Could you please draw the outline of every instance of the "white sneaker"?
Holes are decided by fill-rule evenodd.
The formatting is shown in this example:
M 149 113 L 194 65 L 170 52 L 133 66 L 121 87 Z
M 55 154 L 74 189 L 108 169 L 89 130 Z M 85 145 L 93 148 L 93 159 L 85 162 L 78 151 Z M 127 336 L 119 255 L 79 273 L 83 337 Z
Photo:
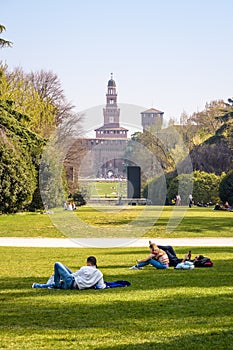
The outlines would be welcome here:
M 37 283 L 33 283 L 32 286 L 32 288 L 35 288 L 35 284 Z
M 135 270 L 140 270 L 144 268 L 140 267 L 139 267 L 136 265 L 133 266 L 128 269 Z
M 49 289 L 58 289 L 54 287 L 56 286 L 52 286 L 52 285 L 47 288 Z

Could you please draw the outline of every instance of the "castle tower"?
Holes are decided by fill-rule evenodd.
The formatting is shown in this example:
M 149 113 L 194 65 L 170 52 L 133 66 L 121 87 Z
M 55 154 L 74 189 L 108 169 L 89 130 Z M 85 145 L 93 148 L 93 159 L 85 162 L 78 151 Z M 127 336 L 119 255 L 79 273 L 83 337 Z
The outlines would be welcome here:
M 163 122 L 163 116 L 164 112 L 161 111 L 154 108 L 152 108 L 145 111 L 141 112 L 141 117 L 143 129 L 143 131 L 145 131 L 150 128 L 155 128 L 153 129 L 159 130 L 162 128 Z
M 113 79 L 113 73 L 111 73 L 111 79 L 108 81 L 106 97 L 106 106 L 103 110 L 104 120 L 104 125 L 101 127 L 95 130 L 96 134 L 96 138 L 120 139 L 119 138 L 127 139 L 127 134 L 128 130 L 120 126 L 119 117 L 120 119 L 120 110 L 117 105 L 117 99 L 116 84 L 114 80 Z

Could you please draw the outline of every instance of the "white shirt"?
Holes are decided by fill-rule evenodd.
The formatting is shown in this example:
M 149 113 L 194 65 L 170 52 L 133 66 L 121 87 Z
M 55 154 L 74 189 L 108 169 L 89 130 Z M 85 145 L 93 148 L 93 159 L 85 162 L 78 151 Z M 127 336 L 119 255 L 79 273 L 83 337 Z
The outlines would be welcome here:
M 74 273 L 73 274 L 75 281 L 78 286 L 79 289 L 86 289 L 95 286 L 99 289 L 104 289 L 106 286 L 103 279 L 103 275 L 101 271 L 99 270 L 94 266 L 84 266 Z

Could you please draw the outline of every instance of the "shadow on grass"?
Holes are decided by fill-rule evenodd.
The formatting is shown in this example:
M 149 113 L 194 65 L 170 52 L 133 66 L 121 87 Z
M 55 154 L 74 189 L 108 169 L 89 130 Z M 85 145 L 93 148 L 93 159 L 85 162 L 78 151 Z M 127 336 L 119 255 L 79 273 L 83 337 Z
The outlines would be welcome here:
M 231 236 L 233 234 L 233 230 L 232 223 L 233 215 L 230 216 L 231 213 L 229 213 L 229 218 L 216 216 L 208 217 L 199 216 L 191 217 L 185 217 L 182 222 L 182 225 L 177 228 L 178 232 L 180 230 L 184 230 L 194 232 L 200 232 L 204 231 L 207 232 L 209 231 L 221 229 L 221 231 L 231 232 Z M 194 223 L 194 219 L 195 221 L 195 226 Z
M 128 270 L 127 264 L 139 253 L 144 255 L 147 249 L 116 249 L 112 250 L 96 249 L 95 253 L 102 264 L 99 269 L 104 273 L 105 280 L 112 281 L 119 279 L 125 279 L 131 282 L 131 287 L 103 290 L 65 290 L 31 289 L 32 282 L 46 282 L 48 278 L 48 269 L 58 257 L 75 271 L 74 261 L 85 261 L 87 254 L 87 250 L 67 249 L 34 249 L 4 248 L 2 256 L 2 273 L 0 287 L 0 328 L 5 340 L 5 348 L 9 347 L 13 339 L 21 344 L 16 345 L 15 349 L 32 348 L 37 348 L 34 342 L 38 338 L 37 344 L 39 349 L 44 348 L 53 348 L 56 343 L 60 348 L 111 349 L 115 350 L 138 349 L 179 349 L 224 350 L 232 348 L 232 313 L 233 305 L 232 292 L 233 248 L 226 248 L 208 247 L 199 249 L 195 247 L 195 251 L 211 257 L 214 262 L 214 268 L 196 269 L 189 271 L 182 271 L 171 268 L 167 270 L 157 270 L 149 266 L 141 271 Z M 177 248 L 178 256 L 186 252 L 187 248 Z M 30 346 L 26 343 L 31 340 Z
M 154 296 L 154 300 L 136 300 L 132 299 L 128 300 L 124 300 L 124 295 L 118 300 L 105 299 L 98 303 L 93 302 L 93 296 L 86 301 L 83 298 L 79 300 L 79 292 L 76 299 L 71 293 L 60 293 L 49 298 L 45 293 L 38 291 L 38 300 L 35 293 L 35 299 L 29 298 L 30 292 L 26 298 L 19 301 L 15 300 L 15 296 L 9 297 L 8 302 L 1 307 L 1 318 L 0 322 L 1 326 L 30 328 L 39 326 L 40 329 L 77 329 L 96 328 L 120 330 L 132 326 L 136 330 L 139 325 L 143 328 L 154 323 L 154 308 L 159 316 L 159 324 L 154 324 L 155 329 L 160 330 L 160 325 L 165 325 L 168 319 L 175 319 L 175 324 L 171 325 L 172 327 L 183 326 L 184 321 L 189 323 L 190 327 L 204 328 L 208 329 L 210 323 L 216 325 L 215 315 L 219 319 L 232 316 L 232 309 L 229 304 L 231 301 L 230 295 L 226 293 L 216 298 L 216 296 L 204 295 L 191 296 L 189 295 L 162 296 L 158 292 Z
M 210 209 L 204 210 L 196 208 L 193 210 L 191 210 L 183 217 L 183 212 L 185 208 L 181 207 L 181 214 L 183 218 L 182 223 L 176 229 L 177 233 L 182 232 L 202 234 L 207 232 L 211 232 L 215 237 L 215 231 L 217 237 L 218 233 L 217 230 L 224 232 L 226 237 L 233 235 L 233 229 L 232 225 L 233 213 L 231 212 L 215 212 Z M 110 219 L 103 214 L 99 214 L 95 217 L 93 217 L 92 212 L 89 208 L 84 209 L 82 214 L 86 212 L 91 214 L 89 219 L 95 225 L 105 228 L 103 227 L 111 225 L 112 227 L 119 226 L 130 223 L 137 218 L 136 226 L 145 226 L 145 216 L 139 217 L 129 217 L 125 216 L 127 212 L 127 210 L 120 218 L 116 217 L 110 218 Z M 153 226 L 154 229 L 158 228 L 164 230 L 165 230 L 168 223 L 170 215 L 167 215 L 172 212 L 172 208 L 166 206 L 163 210 L 167 216 L 163 217 L 160 216 L 156 222 Z M 155 207 L 146 207 L 146 211 L 151 213 L 151 219 L 154 218 L 157 211 L 160 213 L 161 207 Z M 177 207 L 175 212 L 179 211 Z M 128 212 L 132 215 L 131 211 Z M 196 215 L 198 211 L 199 215 Z
M 144 349 L 142 350 L 153 349 L 161 350 L 168 349 L 203 349 L 231 349 L 226 346 L 228 343 L 230 347 L 233 342 L 233 331 L 229 330 L 230 331 L 213 331 L 203 334 L 193 334 L 171 337 L 173 338 L 168 339 L 163 343 L 159 338 L 155 337 L 153 341 L 144 342 L 144 343 L 137 342 L 133 344 L 124 345 L 122 344 L 109 347 L 102 346 L 98 346 L 98 350 L 105 350 L 109 349 L 114 350 L 127 350 L 125 349 L 133 350 Z

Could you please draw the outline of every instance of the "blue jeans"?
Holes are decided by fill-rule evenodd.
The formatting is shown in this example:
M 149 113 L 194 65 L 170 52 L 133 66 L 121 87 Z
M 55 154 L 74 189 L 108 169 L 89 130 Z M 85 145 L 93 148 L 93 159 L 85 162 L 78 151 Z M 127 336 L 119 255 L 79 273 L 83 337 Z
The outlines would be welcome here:
M 74 280 L 73 274 L 71 270 L 60 262 L 56 262 L 54 265 L 54 283 L 46 284 L 36 284 L 35 283 L 34 288 L 51 288 L 68 289 L 72 289 Z M 59 281 L 62 280 L 62 283 Z
M 54 265 L 54 281 L 55 287 L 65 289 L 71 289 L 73 285 L 74 279 L 73 275 L 71 270 L 61 263 L 60 262 L 56 262 Z M 61 280 L 64 282 L 60 283 L 60 281 Z
M 150 264 L 154 267 L 158 269 L 164 269 L 168 268 L 168 265 L 163 264 L 158 261 L 154 259 L 149 259 L 149 260 L 145 262 L 141 262 L 137 264 L 137 267 L 142 267 L 147 265 Z

